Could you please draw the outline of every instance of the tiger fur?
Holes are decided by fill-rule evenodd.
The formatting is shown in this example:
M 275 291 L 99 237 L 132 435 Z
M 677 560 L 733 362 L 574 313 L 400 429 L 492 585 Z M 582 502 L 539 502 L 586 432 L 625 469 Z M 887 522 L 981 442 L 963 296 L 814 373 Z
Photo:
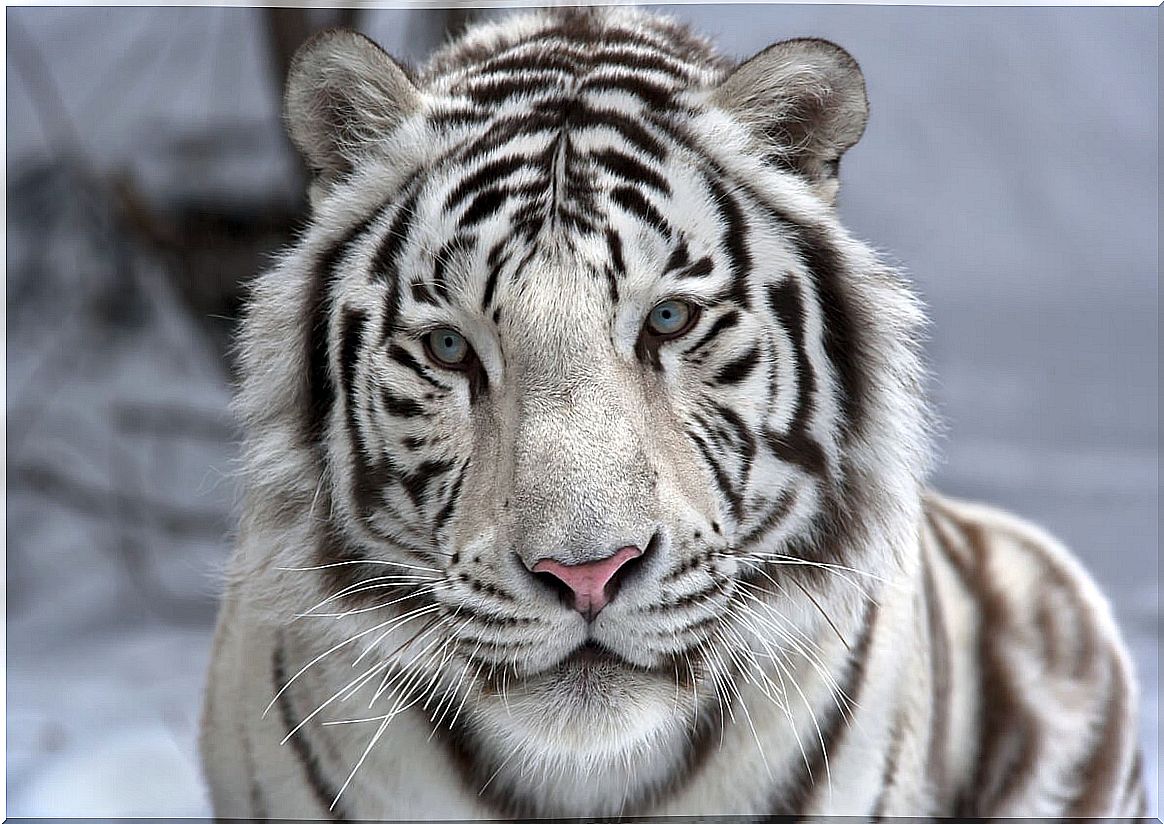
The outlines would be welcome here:
M 821 40 L 785 40 L 736 66 L 677 23 L 633 10 L 539 11 L 476 27 L 409 72 L 360 35 L 331 31 L 306 44 L 295 59 L 284 101 L 289 130 L 313 172 L 311 222 L 296 245 L 256 282 L 239 341 L 247 497 L 208 677 L 201 750 L 216 815 L 234 817 L 422 819 L 727 814 L 1110 816 L 1143 814 L 1133 672 L 1106 602 L 1078 563 L 1045 533 L 997 510 L 946 499 L 925 489 L 932 451 L 920 350 L 924 313 L 903 279 L 842 227 L 834 207 L 839 159 L 862 134 L 868 112 L 860 69 L 845 51 Z M 580 575 L 620 553 L 630 558 L 582 609 Z

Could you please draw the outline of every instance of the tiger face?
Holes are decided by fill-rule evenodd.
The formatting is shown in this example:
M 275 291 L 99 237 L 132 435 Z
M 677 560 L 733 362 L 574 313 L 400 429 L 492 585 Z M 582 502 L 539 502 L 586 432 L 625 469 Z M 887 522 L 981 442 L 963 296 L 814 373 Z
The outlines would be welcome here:
M 724 699 L 719 687 L 759 656 L 791 651 L 823 619 L 810 601 L 834 584 L 819 570 L 829 561 L 883 565 L 872 536 L 896 493 L 916 483 L 924 450 L 911 334 L 921 318 L 908 291 L 839 228 L 833 208 L 838 160 L 865 129 L 865 97 L 860 72 L 848 54 L 819 40 L 788 41 L 733 69 L 699 40 L 659 18 L 575 11 L 530 16 L 523 26 L 483 27 L 411 77 L 370 42 L 350 33 L 325 35 L 301 51 L 289 83 L 286 106 L 292 136 L 315 172 L 312 231 L 283 264 L 287 282 L 262 284 L 249 323 L 250 347 L 287 362 L 288 408 L 309 410 L 262 453 L 295 454 L 309 476 L 311 560 L 325 571 L 313 596 L 338 618 L 327 631 L 363 641 L 376 681 L 432 708 L 435 727 L 456 717 L 460 736 L 490 730 L 495 752 L 597 770 L 637 753 L 662 774 L 682 748 L 649 745 L 706 733 Z M 293 305 L 304 337 L 298 344 L 276 335 Z M 252 422 L 280 412 L 251 407 Z

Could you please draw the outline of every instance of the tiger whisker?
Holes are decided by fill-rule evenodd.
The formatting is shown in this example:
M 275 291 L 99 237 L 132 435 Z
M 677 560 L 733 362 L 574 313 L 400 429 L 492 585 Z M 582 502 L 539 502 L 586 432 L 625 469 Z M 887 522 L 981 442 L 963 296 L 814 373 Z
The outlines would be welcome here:
M 454 729 L 467 700 L 470 692 L 466 691 L 453 717 L 450 721 L 449 728 L 450 730 Z M 473 677 L 474 684 L 478 681 L 483 663 L 478 664 Z
M 740 582 L 739 596 L 762 608 L 771 619 L 780 621 L 782 626 L 786 627 L 791 636 L 795 636 L 803 644 L 817 653 L 822 653 L 823 649 L 818 641 L 810 636 L 799 626 L 782 613 L 773 605 L 760 596 L 773 594 L 762 587 L 746 582 Z M 779 583 L 773 582 L 783 595 L 787 592 Z M 845 647 L 849 648 L 848 644 L 842 636 L 841 641 Z
M 842 714 L 851 713 L 851 708 L 842 705 L 841 699 L 855 708 L 855 703 L 837 681 L 818 653 L 804 645 L 782 627 L 786 626 L 796 631 L 800 631 L 794 624 L 768 604 L 750 593 L 741 591 L 741 596 L 748 598 L 767 612 L 767 617 L 759 614 L 746 604 L 740 602 L 739 606 L 748 613 L 751 618 L 761 623 L 764 628 L 779 635 L 791 646 L 793 651 L 802 656 L 814 669 L 830 689 L 835 703 Z M 749 628 L 756 637 L 764 644 L 764 639 L 760 634 Z M 819 646 L 807 638 L 818 650 Z M 778 619 L 783 625 L 774 623 Z
M 761 558 L 773 562 L 794 565 L 804 565 L 816 567 L 836 573 L 848 573 L 869 579 L 886 586 L 897 586 L 896 582 L 872 572 L 841 564 L 818 561 L 785 554 L 768 552 L 747 552 L 744 558 Z
M 482 796 L 488 787 L 493 781 L 508 764 L 511 759 L 521 750 L 515 747 L 496 769 L 482 787 L 478 790 L 478 797 Z
M 315 508 L 321 495 L 324 484 L 324 480 L 326 475 L 326 471 L 320 473 L 320 476 L 316 486 L 315 492 L 308 510 L 307 517 L 308 520 L 315 520 L 314 516 Z
M 740 603 L 741 608 L 747 611 L 751 620 L 759 622 L 766 629 L 779 635 L 792 646 L 792 650 L 805 659 L 821 677 L 827 687 L 834 703 L 847 722 L 853 711 L 844 704 L 853 704 L 852 700 L 844 691 L 818 657 L 797 643 L 795 639 L 788 635 L 778 626 L 756 614 L 745 605 Z M 774 660 L 776 655 L 783 653 L 769 645 L 763 635 L 757 631 L 750 623 L 744 623 L 745 629 L 764 646 L 768 653 L 767 657 Z
M 343 566 L 363 564 L 391 566 L 440 574 L 441 571 L 435 568 L 380 559 L 354 559 L 304 567 L 275 567 L 276 571 L 302 572 L 319 571 Z
M 454 619 L 450 616 L 444 616 L 438 619 L 434 618 L 420 628 L 414 635 L 399 646 L 389 657 L 399 662 L 399 657 L 403 651 L 438 628 L 447 624 Z M 386 679 L 377 689 L 370 702 L 369 707 L 384 694 L 393 682 Z M 418 660 L 436 644 L 441 641 L 439 637 L 434 640 L 417 655 Z M 400 674 L 407 673 L 411 671 L 408 667 L 401 665 Z
M 846 648 L 851 649 L 850 645 L 833 622 L 831 618 L 823 609 L 819 603 L 800 582 L 793 579 L 796 584 L 820 612 Z M 782 592 L 786 594 L 786 591 L 779 581 L 778 581 L 762 569 L 756 570 Z M 745 581 L 740 581 L 740 583 L 758 592 L 762 593 L 766 592 L 763 588 Z M 867 600 L 872 600 L 867 594 L 863 593 Z
M 693 714 L 692 723 L 692 733 L 694 734 L 697 729 L 698 723 L 698 711 L 699 707 L 698 692 L 698 680 L 696 677 L 689 653 L 685 651 L 684 656 L 692 683 L 692 710 Z
M 429 586 L 420 588 L 408 594 L 395 599 L 370 606 L 337 612 L 314 612 L 329 602 L 343 596 L 338 593 L 329 597 L 306 611 L 294 615 L 293 620 L 305 618 L 341 618 L 357 614 L 361 614 L 389 607 L 414 598 L 430 595 L 434 593 L 451 589 L 451 585 L 444 586 Z M 344 593 L 344 596 L 364 593 L 373 591 L 377 589 L 396 589 L 400 584 L 392 583 L 370 585 Z
M 815 729 L 825 768 L 829 789 L 831 796 L 831 770 L 823 735 L 814 710 L 798 683 L 790 668 L 787 673 L 794 689 L 800 697 L 807 711 Z M 815 785 L 815 777 L 809 767 L 809 779 Z M 784 667 L 788 662 L 776 661 L 778 667 Z
M 382 720 L 380 725 L 350 773 L 338 791 L 335 798 L 329 808 L 329 811 L 334 809 L 340 798 L 348 787 L 358 771 L 375 745 L 379 740 L 389 725 L 394 716 L 388 715 Z
M 760 662 L 754 651 L 743 637 L 732 626 L 725 626 L 724 629 L 732 634 L 739 643 L 739 650 L 728 645 L 729 652 L 738 663 L 748 663 L 762 679 L 762 683 L 755 680 L 750 673 L 745 672 L 745 677 L 759 688 L 771 701 L 776 702 L 783 699 L 783 695 L 776 685 L 770 678 Z M 747 662 L 741 662 L 738 656 L 741 654 L 741 650 L 747 653 L 748 658 Z M 766 649 L 770 649 L 768 644 L 762 638 L 758 638 Z
M 754 740 L 768 776 L 772 778 L 771 767 L 757 731 L 754 724 L 744 696 L 738 685 L 734 684 L 729 681 L 729 685 L 734 692 L 735 699 L 738 701 Z M 732 647 L 725 636 L 717 631 L 717 636 L 723 643 L 725 650 L 732 651 Z
M 802 629 L 780 612 L 771 604 L 758 597 L 754 593 L 741 589 L 739 593 L 741 598 L 746 599 L 748 603 L 738 602 L 739 606 L 767 629 L 777 634 L 808 661 L 817 665 L 818 672 L 825 678 L 831 678 L 820 656 L 825 652 L 819 643 L 805 634 Z M 763 610 L 763 614 L 756 611 L 753 605 Z
M 440 611 L 443 607 L 437 603 L 419 607 L 380 625 L 389 627 L 354 660 L 353 666 L 357 665 L 360 661 L 378 647 L 380 642 L 392 631 L 420 617 Z M 392 653 L 389 657 L 399 652 L 400 647 L 396 652 Z M 438 618 L 434 617 L 433 622 Z
M 796 742 L 804 763 L 806 769 L 811 775 L 811 767 L 809 759 L 793 717 L 790 705 L 786 701 L 781 708 Z M 775 673 L 781 684 L 782 691 L 786 696 L 788 693 L 787 684 L 785 680 L 785 669 L 778 660 L 774 659 L 775 669 Z
M 320 661 L 342 648 L 364 636 L 390 625 L 396 618 L 382 622 L 373 627 L 363 630 L 344 641 L 338 643 L 316 657 L 302 668 L 280 688 L 265 709 L 261 717 L 266 717 L 270 710 L 289 687 L 309 669 Z
M 280 743 L 281 746 L 285 744 L 305 725 L 328 706 L 338 700 L 346 692 L 351 695 L 366 683 L 373 679 L 380 670 L 387 666 L 388 662 L 381 661 L 359 676 L 347 685 L 341 688 L 330 697 L 301 719 L 286 735 Z
M 781 684 L 779 691 L 784 700 L 775 700 L 773 697 L 769 696 L 773 703 L 783 714 L 796 741 L 807 769 L 811 770 L 807 753 L 804 747 L 791 712 L 791 707 L 786 698 L 788 692 L 783 673 L 784 668 L 780 660 L 775 657 L 771 657 L 777 667 L 776 672 Z M 766 641 L 760 634 L 750 630 L 755 637 L 771 652 L 777 652 L 767 645 Z M 751 659 L 757 670 L 763 674 L 763 669 L 752 652 Z M 741 648 L 747 650 L 751 653 L 751 647 L 740 638 Z M 799 689 L 789 670 L 788 675 L 793 682 L 794 687 Z M 724 643 L 725 648 L 731 650 L 732 646 L 728 643 Z M 727 642 L 721 635 L 719 639 L 722 642 Z M 723 592 L 724 586 L 722 582 L 719 587 Z M 719 629 L 716 634 L 719 635 Z M 813 718 L 815 724 L 815 716 Z
M 480 640 L 470 655 L 466 657 L 466 661 L 460 675 L 451 691 L 451 697 L 445 710 L 441 715 L 439 719 L 434 719 L 433 723 L 434 731 L 438 729 L 448 711 L 456 697 L 456 691 L 463 683 L 469 668 L 476 657 L 484 640 Z M 452 722 L 450 724 L 450 730 L 455 721 L 468 696 L 468 691 L 466 690 L 465 695 Z M 476 678 L 480 671 L 482 664 L 479 663 L 472 683 L 476 683 Z M 446 695 L 450 695 L 450 690 L 446 690 Z
M 436 666 L 436 674 L 433 680 L 430 694 L 421 708 L 426 711 L 440 685 L 439 678 L 443 674 L 448 662 L 456 653 L 455 644 L 458 632 L 473 619 L 470 615 L 460 626 L 449 632 L 441 649 L 441 659 Z M 448 694 L 447 688 L 441 699 L 433 710 L 434 716 Z

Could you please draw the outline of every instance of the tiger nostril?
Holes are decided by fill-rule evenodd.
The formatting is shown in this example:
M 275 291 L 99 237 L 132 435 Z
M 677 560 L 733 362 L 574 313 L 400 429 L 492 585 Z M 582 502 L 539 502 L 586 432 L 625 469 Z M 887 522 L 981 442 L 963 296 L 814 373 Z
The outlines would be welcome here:
M 555 590 L 564 601 L 589 620 L 593 620 L 597 615 L 615 596 L 622 581 L 645 552 L 638 547 L 629 545 L 621 547 L 608 557 L 579 564 L 566 564 L 551 558 L 540 559 L 532 569 L 534 576 Z
M 564 605 L 568 607 L 573 607 L 575 598 L 573 590 L 562 580 L 552 573 L 545 570 L 532 572 L 533 576 L 556 593 Z

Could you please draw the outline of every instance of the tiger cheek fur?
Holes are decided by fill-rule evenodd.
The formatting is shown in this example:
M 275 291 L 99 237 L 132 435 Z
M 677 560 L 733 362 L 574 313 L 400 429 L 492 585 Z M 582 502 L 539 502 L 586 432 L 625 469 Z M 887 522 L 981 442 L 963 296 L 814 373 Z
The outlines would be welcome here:
M 923 311 L 903 280 L 840 226 L 835 209 L 840 158 L 863 134 L 867 112 L 862 74 L 849 54 L 821 40 L 786 40 L 735 66 L 669 19 L 623 10 L 557 10 L 475 27 L 417 71 L 406 71 L 363 36 L 336 31 L 315 38 L 296 56 L 284 101 L 290 134 L 313 172 L 311 222 L 298 245 L 256 283 L 240 339 L 248 495 L 208 684 L 201 750 L 217 814 L 222 816 L 440 819 L 638 814 L 1116 815 L 1143 809 L 1134 736 L 1135 681 L 1106 604 L 1081 568 L 1046 534 L 996 511 L 945 500 L 924 489 L 931 453 L 919 342 Z

